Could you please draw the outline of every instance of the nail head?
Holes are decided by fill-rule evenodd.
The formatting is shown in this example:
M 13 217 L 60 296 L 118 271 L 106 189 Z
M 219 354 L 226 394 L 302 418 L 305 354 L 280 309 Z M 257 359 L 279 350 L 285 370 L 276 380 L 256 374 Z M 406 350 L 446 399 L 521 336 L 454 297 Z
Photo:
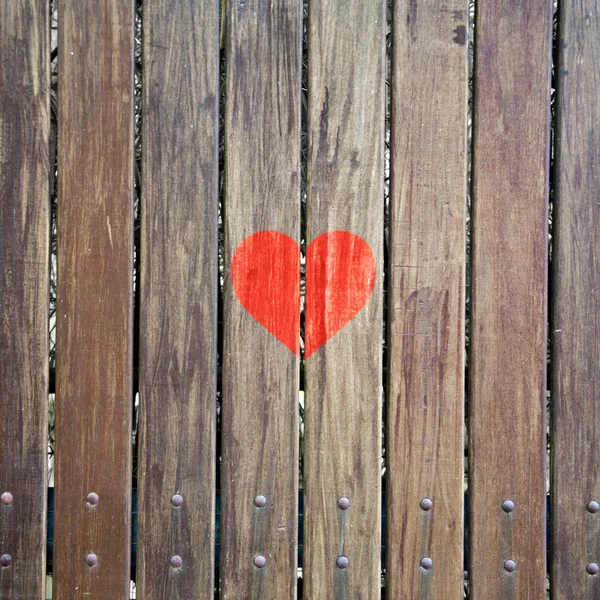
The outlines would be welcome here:
M 350 501 L 347 497 L 343 496 L 338 499 L 338 507 L 343 510 L 347 510 L 350 506 Z
M 172 505 L 176 507 L 178 507 L 182 506 L 183 502 L 183 498 L 180 494 L 176 494 L 172 496 L 171 501 Z
M 98 560 L 98 559 L 97 555 L 93 553 L 89 553 L 86 557 L 85 560 L 86 564 L 91 567 L 97 564 Z
M 8 554 L 4 554 L 0 556 L 0 565 L 4 567 L 9 567 L 12 563 L 12 557 Z
M 504 564 L 504 569 L 508 572 L 513 572 L 516 570 L 517 566 L 515 561 L 513 560 L 506 560 Z
M 98 504 L 99 500 L 99 497 L 97 493 L 92 492 L 87 495 L 87 501 L 90 505 L 94 505 Z
M 587 565 L 586 569 L 589 575 L 597 575 L 600 571 L 600 566 L 595 563 L 591 563 Z
M 345 556 L 341 555 L 343 556 L 338 557 L 336 561 L 337 568 L 344 569 L 348 568 L 349 564 L 349 559 Z
M 502 509 L 505 513 L 509 513 L 514 511 L 515 507 L 515 505 L 513 501 L 509 500 L 505 500 L 502 504 Z
M 262 555 L 256 555 L 253 560 L 253 564 L 258 568 L 261 568 L 265 567 L 266 563 L 266 558 Z
M 254 505 L 260 508 L 266 506 L 267 501 L 265 496 L 263 495 L 257 495 L 254 500 Z
M 425 511 L 427 511 L 431 510 L 433 506 L 433 502 L 431 498 L 427 497 L 426 497 L 421 500 L 420 505 L 421 509 Z
M 173 555 L 170 559 L 170 565 L 174 568 L 180 568 L 182 565 L 182 558 L 178 555 Z
M 428 557 L 423 557 L 420 562 L 420 566 L 424 569 L 428 570 L 432 568 L 433 564 L 432 558 Z
M 4 492 L 0 497 L 0 501 L 5 505 L 10 505 L 13 501 L 13 495 L 9 492 Z
M 591 513 L 594 514 L 599 512 L 600 510 L 600 503 L 596 501 L 590 501 L 587 506 L 587 510 Z

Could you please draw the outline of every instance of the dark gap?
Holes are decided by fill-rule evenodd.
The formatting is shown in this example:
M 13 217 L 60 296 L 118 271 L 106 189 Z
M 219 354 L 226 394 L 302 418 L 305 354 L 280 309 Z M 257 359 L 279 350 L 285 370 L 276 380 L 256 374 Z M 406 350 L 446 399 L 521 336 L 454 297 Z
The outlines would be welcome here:
M 552 313 L 551 291 L 553 287 L 552 252 L 553 244 L 553 218 L 555 183 L 555 154 L 557 114 L 556 106 L 558 79 L 559 51 L 559 23 L 560 9 L 558 1 L 554 0 L 552 43 L 552 60 L 550 110 L 550 131 L 548 199 L 548 322 L 547 348 L 546 425 L 547 442 L 546 447 L 546 484 L 547 504 L 550 508 L 547 514 L 546 549 L 547 584 L 546 593 L 548 600 L 551 595 L 552 540 L 550 527 L 552 510 L 552 505 L 549 501 L 552 488 L 552 476 L 551 472 L 552 456 L 551 450 L 552 446 L 551 434 L 552 430 L 552 372 L 553 362 L 551 337 Z
M 474 88 L 476 7 L 476 0 L 470 0 L 468 10 L 468 45 L 467 49 L 468 69 L 468 80 L 467 139 L 466 167 L 467 171 L 466 192 L 466 200 L 465 265 L 465 311 L 464 320 L 465 324 L 464 409 L 465 426 L 464 433 L 464 485 L 465 497 L 464 526 L 465 530 L 463 538 L 466 542 L 464 546 L 464 599 L 470 599 L 469 559 L 469 542 L 468 497 L 470 470 L 469 457 L 469 439 L 470 360 L 471 282 L 472 251 L 471 238 L 472 231 L 473 191 L 472 166 L 473 158 L 473 134 Z

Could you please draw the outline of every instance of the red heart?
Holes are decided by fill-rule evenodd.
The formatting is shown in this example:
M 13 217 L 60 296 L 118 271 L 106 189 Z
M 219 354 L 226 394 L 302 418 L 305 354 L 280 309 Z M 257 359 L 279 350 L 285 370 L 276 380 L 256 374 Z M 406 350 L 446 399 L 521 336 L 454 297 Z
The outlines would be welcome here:
M 376 273 L 375 259 L 367 243 L 356 235 L 346 231 L 334 231 L 320 236 L 308 245 L 306 256 L 305 358 L 309 357 L 347 324 L 363 307 L 373 291 Z M 299 356 L 300 310 L 300 258 L 299 245 L 290 237 L 277 231 L 261 231 L 244 239 L 234 253 L 231 270 L 234 289 L 242 305 L 255 319 L 293 352 Z

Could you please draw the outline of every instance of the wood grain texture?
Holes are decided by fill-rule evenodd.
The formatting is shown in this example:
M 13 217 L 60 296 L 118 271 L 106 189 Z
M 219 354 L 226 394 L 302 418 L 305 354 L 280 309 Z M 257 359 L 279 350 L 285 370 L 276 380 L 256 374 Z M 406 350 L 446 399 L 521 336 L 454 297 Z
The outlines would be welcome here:
M 46 5 L 32 0 L 16 0 L 12 2 L 0 2 L 0 55 L 3 59 L 0 75 L 0 378 L 3 388 L 0 399 L 0 495 L 10 493 L 14 500 L 8 504 L 0 503 L 0 555 L 9 554 L 13 560 L 11 566 L 0 567 L 0 597 L 18 600 L 45 598 L 45 564 L 48 381 L 49 207 L 49 124 L 49 12 Z
M 494 0 L 476 5 L 474 111 L 472 303 L 470 375 L 470 568 L 471 592 L 474 598 L 513 600 L 540 600 L 546 597 L 545 525 L 547 244 L 552 1 L 540 0 L 526 4 L 512 0 Z M 500 506 L 507 499 L 515 503 L 515 511 L 506 514 Z M 506 560 L 515 560 L 516 570 L 509 572 L 503 567 Z
M 308 117 L 307 243 L 311 243 L 325 232 L 344 230 L 359 236 L 368 244 L 374 256 L 376 272 L 373 293 L 356 317 L 306 360 L 305 368 L 304 547 L 304 597 L 310 600 L 375 598 L 380 596 L 382 377 L 383 183 L 385 55 L 386 16 L 385 2 L 353 0 L 342 3 L 331 0 L 323 0 L 309 6 Z M 333 280 L 340 265 L 326 245 L 320 260 L 328 265 Z M 325 314 L 340 300 L 332 298 L 320 306 Z M 349 498 L 350 506 L 345 512 L 336 504 L 341 496 Z M 344 570 L 336 565 L 339 555 L 347 557 L 349 564 Z M 307 314 L 306 320 L 327 321 L 327 313 L 320 318 Z M 313 278 L 307 265 L 307 297 Z M 352 298 L 353 290 L 347 290 L 348 300 Z
M 298 452 L 298 410 L 299 364 L 298 357 L 251 317 L 237 298 L 231 281 L 231 260 L 240 243 L 251 234 L 266 230 L 278 231 L 299 242 L 300 216 L 300 80 L 302 5 L 298 0 L 240 0 L 227 3 L 225 142 L 225 269 L 222 434 L 222 503 L 221 598 L 229 600 L 290 600 L 296 597 Z M 253 504 L 256 495 L 264 495 L 268 503 L 262 509 Z M 253 565 L 255 555 L 265 556 L 266 564 L 262 569 Z M 262 284 L 268 298 L 270 280 L 266 278 Z
M 464 305 L 466 177 L 467 57 L 468 3 L 460 0 L 442 6 L 432 1 L 405 1 L 395 3 L 393 38 L 389 268 L 388 337 L 388 412 L 386 445 L 387 533 L 386 598 L 463 599 Z M 433 566 L 427 569 L 420 566 L 422 558 L 431 558 Z M 429 498 L 433 507 L 421 507 L 422 500 Z
M 217 336 L 218 247 L 217 242 L 219 14 L 217 2 L 202 0 L 154 0 L 144 4 L 144 48 L 142 208 L 142 283 L 140 341 L 140 424 L 138 532 L 140 537 L 137 574 L 138 594 L 145 599 L 212 599 L 214 595 L 214 550 Z M 182 566 L 173 568 L 168 560 L 175 555 L 182 557 Z M 171 500 L 175 493 L 183 497 L 183 505 L 175 506 Z
M 600 474 L 598 470 L 598 448 L 600 437 L 597 403 L 600 390 L 600 331 L 598 293 L 600 282 L 600 264 L 598 254 L 600 246 L 600 152 L 600 107 L 598 100 L 600 85 L 600 9 L 595 1 L 576 2 L 567 0 L 560 7 L 557 103 L 552 299 L 553 377 L 552 381 L 553 421 L 551 448 L 553 454 L 552 497 L 552 594 L 556 600 L 578 599 L 589 600 L 600 598 L 600 577 L 588 575 L 586 568 L 589 563 L 600 563 L 600 513 L 589 512 L 586 507 L 590 501 L 600 502 Z
M 67 0 L 61 1 L 59 19 L 59 127 L 58 160 L 59 170 L 58 235 L 56 452 L 56 493 L 54 582 L 56 598 L 125 598 L 129 595 L 131 511 L 132 322 L 133 194 L 133 2 L 129 0 Z M 97 565 L 90 567 L 84 562 L 91 552 L 98 557 Z M 94 506 L 85 500 L 90 493 L 97 493 L 100 501 Z

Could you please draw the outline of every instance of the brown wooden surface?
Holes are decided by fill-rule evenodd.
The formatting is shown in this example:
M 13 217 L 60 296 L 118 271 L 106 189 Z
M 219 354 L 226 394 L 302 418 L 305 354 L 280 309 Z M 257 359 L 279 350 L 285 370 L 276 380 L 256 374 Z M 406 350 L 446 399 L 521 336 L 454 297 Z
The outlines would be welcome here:
M 553 247 L 553 288 L 551 332 L 553 343 L 553 425 L 551 448 L 553 452 L 552 553 L 552 589 L 555 600 L 590 600 L 600 598 L 600 577 L 589 575 L 585 568 L 591 563 L 600 564 L 600 513 L 589 512 L 586 507 L 590 501 L 600 501 L 598 396 L 600 392 L 600 333 L 598 293 L 600 285 L 600 263 L 598 253 L 600 246 L 600 154 L 600 107 L 598 100 L 600 89 L 600 9 L 596 1 L 575 2 L 568 0 L 560 8 L 557 112 Z
M 11 2 L 0 2 L 0 162 L 0 381 L 3 387 L 0 398 L 0 495 L 10 493 L 14 500 L 9 504 L 0 501 L 0 555 L 9 554 L 13 560 L 11 566 L 0 567 L 0 597 L 17 600 L 45 598 L 45 569 L 48 378 L 48 324 L 49 176 L 49 12 L 46 4 L 28 0 L 16 0 Z
M 304 549 L 304 597 L 310 600 L 375 598 L 380 596 L 380 562 L 382 387 L 383 183 L 385 47 L 386 21 L 385 2 L 353 0 L 343 3 L 326 0 L 309 5 L 309 102 L 308 126 L 309 138 L 307 197 L 307 243 L 326 232 L 344 230 L 359 236 L 370 246 L 376 264 L 375 287 L 366 304 L 353 320 L 306 360 L 305 368 Z M 320 259 L 327 264 L 332 280 L 336 268 L 342 268 L 326 250 Z M 342 495 L 350 499 L 350 508 L 345 512 L 336 504 Z M 349 567 L 341 570 L 335 562 L 341 554 L 349 560 Z M 323 307 L 325 314 L 331 307 L 327 302 Z M 307 272 L 307 295 L 311 293 Z
M 477 5 L 475 40 L 474 129 L 474 189 L 470 382 L 470 580 L 473 599 L 541 600 L 546 597 L 545 531 L 546 399 L 546 325 L 549 120 L 552 0 L 540 0 L 526 4 L 510 0 L 492 0 Z M 514 501 L 515 511 L 505 514 L 501 505 L 506 500 Z M 509 572 L 503 567 L 506 560 L 515 560 L 516 570 Z
M 222 423 L 222 538 L 220 571 L 222 599 L 290 600 L 296 598 L 298 454 L 298 357 L 257 322 L 243 307 L 232 286 L 230 266 L 235 250 L 247 236 L 263 230 L 276 230 L 299 242 L 300 214 L 300 85 L 301 1 L 285 0 L 275 3 L 264 0 L 245 0 L 227 5 L 225 152 L 226 159 L 224 345 Z M 266 564 L 262 569 L 253 565 L 255 555 L 265 556 Z M 254 506 L 254 497 L 264 495 L 268 503 L 262 508 Z M 268 280 L 264 280 L 265 292 L 268 296 Z
M 144 599 L 214 599 L 214 555 L 217 334 L 217 292 L 218 274 L 217 239 L 219 15 L 217 3 L 200 0 L 155 0 L 144 4 L 144 73 L 142 199 L 142 274 L 140 344 L 140 421 L 137 592 Z M 169 561 L 173 555 L 182 557 L 182 567 L 172 567 Z M 175 507 L 170 500 L 176 493 L 182 496 L 184 504 Z
M 100 599 L 129 597 L 131 496 L 132 332 L 132 167 L 133 145 L 132 113 L 133 1 L 126 1 L 61 0 L 59 19 L 59 162 L 57 332 L 56 490 L 54 575 L 55 597 Z M 84 562 L 90 552 L 98 556 L 97 565 L 90 567 Z M 99 503 L 92 506 L 86 500 L 89 493 L 98 493 Z
M 460 0 L 442 6 L 429 2 L 405 1 L 395 3 L 393 48 L 389 265 L 388 336 L 388 412 L 386 444 L 387 533 L 386 598 L 463 599 L 464 296 L 466 167 L 467 64 L 468 3 Z M 434 565 L 428 569 L 420 567 L 422 558 L 430 558 Z M 433 507 L 423 509 L 420 502 L 430 498 Z

